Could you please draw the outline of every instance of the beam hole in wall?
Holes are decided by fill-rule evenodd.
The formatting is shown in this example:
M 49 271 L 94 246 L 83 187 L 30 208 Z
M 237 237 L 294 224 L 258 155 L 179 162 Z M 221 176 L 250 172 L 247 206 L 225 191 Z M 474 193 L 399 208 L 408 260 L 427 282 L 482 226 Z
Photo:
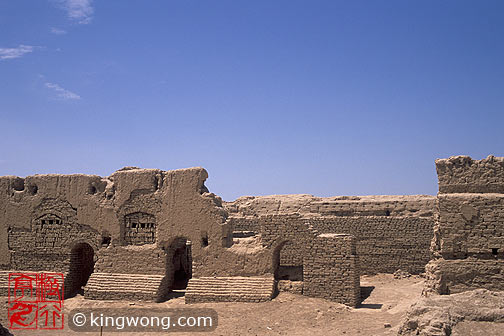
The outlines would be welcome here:
M 203 247 L 207 247 L 209 245 L 209 241 L 207 232 L 203 232 L 202 235 L 201 242 L 201 246 Z
M 105 236 L 103 237 L 102 238 L 102 243 L 101 241 L 102 246 L 106 246 L 105 247 L 110 245 L 111 241 L 111 237 L 109 236 Z
M 16 191 L 23 191 L 25 188 L 25 180 L 22 178 L 16 177 L 12 183 L 12 188 Z
M 31 195 L 36 195 L 38 192 L 38 186 L 33 184 L 28 186 L 28 190 Z
M 387 209 L 385 212 L 385 216 L 390 216 L 391 213 L 390 210 Z
M 88 193 L 92 195 L 96 194 L 97 193 L 97 189 L 94 185 L 90 185 L 88 189 Z
M 498 252 L 499 248 L 492 248 L 492 255 L 497 256 L 498 254 Z
M 65 280 L 65 297 L 71 297 L 77 294 L 83 294 L 83 287 L 86 285 L 88 280 L 94 269 L 94 249 L 88 244 L 83 242 L 77 244 L 71 249 L 70 256 L 70 265 L 68 273 Z

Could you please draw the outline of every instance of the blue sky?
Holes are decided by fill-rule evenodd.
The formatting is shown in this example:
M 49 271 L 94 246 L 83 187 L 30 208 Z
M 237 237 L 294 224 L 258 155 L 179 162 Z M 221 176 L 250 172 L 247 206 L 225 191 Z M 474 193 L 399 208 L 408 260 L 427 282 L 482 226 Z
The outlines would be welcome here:
M 504 156 L 504 1 L 492 1 L 306 1 L 208 1 L 0 0 L 0 175 L 29 175 L 37 173 L 86 173 L 106 176 L 125 165 L 167 170 L 201 165 L 209 171 L 208 188 L 228 201 L 242 195 L 307 193 L 319 196 L 381 194 L 436 194 L 437 188 L 434 159 L 464 154 L 480 160 L 488 155 Z

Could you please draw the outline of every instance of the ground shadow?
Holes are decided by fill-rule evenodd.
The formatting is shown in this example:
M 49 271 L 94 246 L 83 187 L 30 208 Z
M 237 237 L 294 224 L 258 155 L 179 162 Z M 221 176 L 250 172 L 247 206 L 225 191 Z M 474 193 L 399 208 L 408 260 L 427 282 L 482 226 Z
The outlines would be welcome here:
M 161 302 L 167 301 L 171 299 L 182 297 L 186 296 L 185 295 L 185 290 L 173 290 L 175 291 L 170 291 L 167 295 L 164 301 Z
M 375 288 L 375 286 L 362 286 L 360 287 L 361 293 L 361 302 L 358 306 L 357 308 L 377 309 L 381 309 L 383 305 L 382 304 L 378 304 L 362 303 L 364 301 L 370 296 L 372 292 Z
M 381 304 L 362 304 L 362 303 L 358 305 L 357 308 L 361 308 L 374 309 L 381 309 L 383 305 Z

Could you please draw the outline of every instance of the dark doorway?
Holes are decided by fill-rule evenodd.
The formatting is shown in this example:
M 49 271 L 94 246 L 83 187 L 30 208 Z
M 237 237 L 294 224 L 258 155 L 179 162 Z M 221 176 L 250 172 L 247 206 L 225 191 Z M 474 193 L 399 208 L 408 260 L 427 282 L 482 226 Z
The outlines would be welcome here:
M 189 280 L 192 276 L 192 263 L 191 242 L 185 238 L 177 238 L 170 247 L 171 251 L 173 251 L 171 263 L 173 275 L 173 280 L 171 288 L 173 290 L 185 290 L 187 286 Z
M 94 266 L 94 250 L 88 243 L 77 243 L 72 249 L 70 255 L 70 265 L 68 273 L 65 280 L 65 297 L 75 296 L 77 294 L 83 294 L 83 288 L 86 284 L 90 276 L 93 272 Z
M 290 241 L 285 241 L 276 248 L 273 255 L 273 260 L 274 274 L 275 280 L 303 281 L 303 263 L 302 256 L 297 248 L 295 244 Z

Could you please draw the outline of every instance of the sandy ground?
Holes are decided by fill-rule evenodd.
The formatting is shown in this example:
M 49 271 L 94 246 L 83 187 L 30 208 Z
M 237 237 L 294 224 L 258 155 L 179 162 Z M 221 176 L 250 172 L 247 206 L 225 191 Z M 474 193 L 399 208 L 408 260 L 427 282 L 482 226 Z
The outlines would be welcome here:
M 77 308 L 122 308 L 130 310 L 141 308 L 212 308 L 218 312 L 218 328 L 212 332 L 196 333 L 177 332 L 178 335 L 306 335 L 314 336 L 319 335 L 395 335 L 402 319 L 410 305 L 419 298 L 424 280 L 416 275 L 406 279 L 395 279 L 388 273 L 374 276 L 362 276 L 361 285 L 365 299 L 359 308 L 351 308 L 324 300 L 287 293 L 280 293 L 273 301 L 262 303 L 213 303 L 185 305 L 183 297 L 175 298 L 163 303 L 146 303 L 136 302 L 132 305 L 130 301 L 103 301 L 85 300 L 81 295 L 65 301 L 65 312 Z M 97 335 L 101 333 L 74 332 L 67 328 L 59 331 L 15 331 L 14 335 Z M 0 318 L 3 325 L 7 325 L 6 298 L 2 298 L 0 306 Z M 103 332 L 103 335 L 159 335 L 167 333 L 145 333 Z
M 470 321 L 468 322 L 464 321 L 457 324 L 454 328 L 452 332 L 452 336 L 500 336 L 504 335 L 504 323 L 480 322 L 476 322 Z

